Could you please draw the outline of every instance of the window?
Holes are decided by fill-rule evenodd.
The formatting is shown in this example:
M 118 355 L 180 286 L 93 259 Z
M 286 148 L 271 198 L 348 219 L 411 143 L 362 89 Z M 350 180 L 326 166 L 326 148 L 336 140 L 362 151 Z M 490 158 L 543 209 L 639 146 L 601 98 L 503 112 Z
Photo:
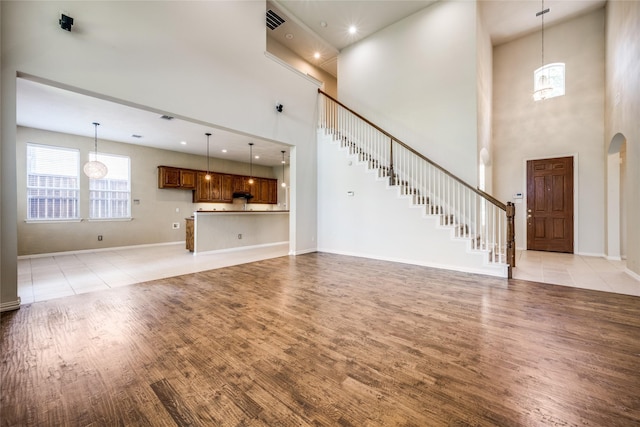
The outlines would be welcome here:
M 27 220 L 60 220 L 79 219 L 79 150 L 59 147 L 40 145 L 27 143 Z
M 103 179 L 90 179 L 90 199 L 89 219 L 107 219 L 130 218 L 131 214 L 130 205 L 130 158 L 125 156 L 102 154 L 98 153 L 97 159 L 108 167 L 108 174 Z M 95 160 L 96 154 L 91 152 L 89 160 Z
M 534 100 L 536 101 L 565 95 L 565 63 L 552 63 L 543 66 L 534 71 Z

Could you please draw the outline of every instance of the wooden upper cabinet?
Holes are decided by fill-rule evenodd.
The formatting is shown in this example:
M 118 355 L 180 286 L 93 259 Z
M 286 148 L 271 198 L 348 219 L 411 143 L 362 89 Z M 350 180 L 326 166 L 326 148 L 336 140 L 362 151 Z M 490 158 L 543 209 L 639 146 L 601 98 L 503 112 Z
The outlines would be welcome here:
M 221 175 L 220 182 L 221 180 L 221 201 L 231 203 L 233 199 L 233 191 L 234 193 L 233 185 L 234 183 L 233 176 L 228 174 L 223 174 L 225 175 Z
M 233 203 L 233 192 L 249 192 L 254 196 L 248 203 L 277 204 L 277 179 L 267 178 L 253 178 L 254 184 L 249 184 L 250 177 L 241 175 L 226 174 L 210 172 L 211 179 L 207 180 L 205 171 L 166 166 L 158 166 L 158 188 L 177 188 L 193 190 L 193 202 L 224 203 Z
M 190 170 L 186 170 L 182 169 L 180 172 L 180 187 L 188 189 L 195 189 L 196 185 L 196 171 Z
M 180 188 L 180 169 L 171 167 L 159 166 L 158 169 L 158 188 Z
M 174 188 L 195 189 L 196 183 L 196 170 L 183 169 L 174 167 L 162 166 L 158 166 L 158 188 Z

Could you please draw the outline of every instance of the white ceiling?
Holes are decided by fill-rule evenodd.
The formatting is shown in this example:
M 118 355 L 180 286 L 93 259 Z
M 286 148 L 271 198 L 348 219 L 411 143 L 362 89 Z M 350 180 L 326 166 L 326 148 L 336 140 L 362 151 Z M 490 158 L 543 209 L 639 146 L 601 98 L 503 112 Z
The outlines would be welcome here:
M 163 114 L 172 113 L 144 110 L 85 95 L 24 79 L 18 79 L 17 92 L 17 125 L 91 137 L 95 136 L 93 122 L 99 122 L 98 138 L 206 156 L 206 132 L 210 132 L 210 155 L 248 163 L 249 153 L 248 142 L 255 142 L 253 152 L 261 157 L 254 163 L 270 166 L 281 165 L 281 150 L 289 151 L 288 147 L 279 143 L 219 128 L 213 124 L 197 123 L 180 117 L 169 121 L 158 118 Z M 267 6 L 283 16 L 287 22 L 273 31 L 265 27 L 268 34 L 309 62 L 323 68 L 333 75 L 337 75 L 337 56 L 340 50 L 432 4 L 434 0 L 379 0 L 375 1 L 343 0 L 267 0 Z M 542 2 L 531 0 L 480 0 L 479 7 L 494 46 L 538 30 L 542 21 L 534 15 L 542 9 Z M 545 16 L 545 25 L 550 25 L 605 6 L 606 0 L 546 0 L 543 7 L 551 9 Z M 354 35 L 349 35 L 347 30 L 350 25 L 356 25 L 359 31 Z M 317 50 L 323 56 L 318 60 L 312 57 Z M 133 134 L 142 135 L 138 140 Z

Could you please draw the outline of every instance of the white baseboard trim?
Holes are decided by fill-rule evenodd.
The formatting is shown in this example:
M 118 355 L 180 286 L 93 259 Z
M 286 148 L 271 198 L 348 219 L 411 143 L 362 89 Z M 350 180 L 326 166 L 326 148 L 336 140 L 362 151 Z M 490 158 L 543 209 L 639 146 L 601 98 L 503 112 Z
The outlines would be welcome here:
M 372 255 L 324 249 L 318 248 L 318 252 L 330 253 L 338 255 L 350 256 L 399 263 L 407 264 L 454 271 L 468 273 L 483 275 L 502 278 L 507 278 L 507 267 L 496 266 L 494 272 L 493 269 L 482 270 L 484 269 L 469 268 L 457 266 L 413 260 L 399 259 L 400 258 L 383 257 Z
M 596 257 L 604 258 L 606 257 L 604 253 L 597 253 L 579 252 L 574 252 L 575 255 L 583 256 Z
M 622 261 L 622 258 L 619 256 L 605 256 L 605 259 L 612 261 Z
M 89 249 L 60 252 L 38 254 L 26 255 L 21 255 L 16 258 L 19 259 L 28 259 L 68 255 L 81 254 L 97 252 L 101 252 L 117 250 L 121 250 L 141 248 L 148 247 L 167 246 L 172 245 L 184 245 L 185 243 L 183 240 L 175 242 L 168 242 L 147 244 L 102 248 Z
M 303 255 L 305 254 L 318 252 L 318 249 L 316 248 L 311 248 L 302 250 L 295 251 L 290 253 L 290 255 Z
M 278 246 L 284 245 L 288 246 L 290 241 L 282 241 L 280 242 L 268 243 L 256 245 L 246 246 L 242 246 L 231 248 L 220 249 L 208 251 L 196 252 L 193 253 L 194 256 L 209 255 L 213 254 L 230 253 L 262 248 Z
M 5 301 L 1 303 L 0 304 L 0 312 L 12 311 L 17 310 L 20 308 L 21 301 L 21 297 L 17 297 L 17 299 L 13 301 Z
M 640 274 L 638 274 L 632 271 L 628 268 L 625 268 L 624 272 L 626 273 L 636 280 L 640 281 Z

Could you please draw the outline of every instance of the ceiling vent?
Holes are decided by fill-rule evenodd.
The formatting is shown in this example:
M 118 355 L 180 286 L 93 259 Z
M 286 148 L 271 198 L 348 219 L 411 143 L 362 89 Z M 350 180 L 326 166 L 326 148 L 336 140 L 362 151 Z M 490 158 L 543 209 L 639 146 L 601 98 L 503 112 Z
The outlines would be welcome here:
M 174 117 L 166 115 L 163 115 L 159 118 L 166 120 L 173 120 L 174 118 Z
M 286 21 L 273 11 L 273 10 L 269 9 L 266 13 L 266 26 L 272 30 L 274 30 L 285 22 Z

